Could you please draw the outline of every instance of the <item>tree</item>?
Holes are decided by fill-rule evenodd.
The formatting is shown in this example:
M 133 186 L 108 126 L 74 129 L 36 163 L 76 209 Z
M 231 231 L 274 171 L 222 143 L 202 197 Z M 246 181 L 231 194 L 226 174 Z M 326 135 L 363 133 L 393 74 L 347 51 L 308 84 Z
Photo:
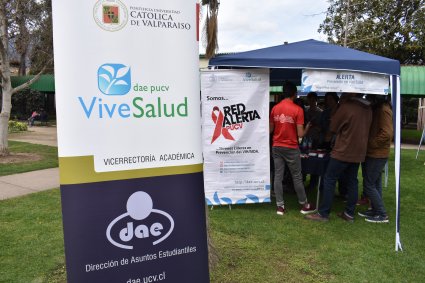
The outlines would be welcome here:
M 204 27 L 203 36 L 203 40 L 206 47 L 206 58 L 209 59 L 215 55 L 218 50 L 217 27 L 217 20 L 218 12 L 220 1 L 218 0 L 202 0 L 202 5 L 207 5 L 207 13 Z
M 28 54 L 31 41 L 36 32 L 40 30 L 41 23 L 47 20 L 46 17 L 49 14 L 43 13 L 43 7 L 46 7 L 46 1 L 28 0 L 0 0 L 0 68 L 2 100 L 2 106 L 0 114 L 0 156 L 4 156 L 9 154 L 8 145 L 8 123 L 10 116 L 12 105 L 11 100 L 13 94 L 29 86 L 37 80 L 50 62 L 50 59 L 35 77 L 18 87 L 12 88 L 11 83 L 11 58 L 13 49 L 12 46 L 17 50 L 15 50 L 20 56 L 20 68 L 22 73 L 26 68 L 26 61 Z
M 217 30 L 217 20 L 219 4 L 220 4 L 219 0 L 202 0 L 201 3 L 202 5 L 206 5 L 208 10 L 207 11 L 206 21 L 204 26 L 203 37 L 204 44 L 206 45 L 206 58 L 209 59 L 213 57 L 216 53 L 218 49 Z M 211 236 L 209 221 L 208 211 L 208 207 L 205 203 L 206 226 L 207 230 L 208 261 L 209 263 L 209 269 L 212 270 L 217 264 L 219 260 L 219 257 Z
M 46 0 L 41 8 L 40 13 L 42 16 L 41 20 L 39 21 L 39 25 L 38 29 L 34 31 L 33 35 L 32 46 L 32 51 L 30 56 L 30 60 L 31 64 L 30 74 L 36 74 L 40 72 L 46 66 L 45 73 L 54 73 L 53 50 L 53 42 L 52 13 L 51 0 Z
M 330 0 L 326 18 L 320 26 L 318 31 L 323 33 L 328 36 L 328 41 L 335 44 L 344 45 L 345 37 L 348 47 L 374 54 L 399 60 L 401 64 L 412 64 L 421 65 L 425 64 L 425 0 L 371 0 L 367 1 L 359 0 Z

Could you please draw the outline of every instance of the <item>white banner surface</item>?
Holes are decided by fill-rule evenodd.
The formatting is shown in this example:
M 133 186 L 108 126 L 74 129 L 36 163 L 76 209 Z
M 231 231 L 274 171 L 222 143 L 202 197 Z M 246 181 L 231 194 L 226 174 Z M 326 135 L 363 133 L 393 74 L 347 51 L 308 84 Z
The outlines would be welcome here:
M 270 202 L 270 173 L 268 117 L 269 113 L 269 70 L 248 70 L 210 70 L 201 72 L 202 110 L 202 130 L 204 161 L 204 181 L 206 200 L 209 205 L 257 203 L 262 202 Z
M 350 92 L 354 93 L 377 94 L 385 95 L 389 93 L 389 77 L 386 75 L 366 73 L 351 71 L 318 70 L 306 69 L 302 71 L 302 79 L 301 92 L 308 92 L 312 91 L 319 92 Z
M 83 156 L 94 156 L 95 172 L 102 172 L 189 165 L 202 163 L 199 120 L 195 118 L 199 112 L 199 103 L 194 93 L 199 93 L 198 76 L 198 51 L 196 9 L 196 2 L 172 1 L 98 0 L 100 1 L 79 1 L 80 19 L 71 23 L 59 19 L 66 19 L 70 11 L 65 5 L 56 0 L 55 19 L 55 40 L 55 64 L 67 67 L 55 69 L 57 100 L 59 157 Z

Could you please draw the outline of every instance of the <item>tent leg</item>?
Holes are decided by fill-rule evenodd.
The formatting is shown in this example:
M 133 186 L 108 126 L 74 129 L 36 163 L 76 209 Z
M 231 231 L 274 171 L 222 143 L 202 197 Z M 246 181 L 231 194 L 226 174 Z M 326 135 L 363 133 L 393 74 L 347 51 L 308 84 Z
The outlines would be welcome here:
M 417 160 L 419 152 L 424 139 L 425 131 L 425 126 L 424 126 L 422 134 L 418 147 L 416 157 Z
M 392 92 L 393 108 L 395 113 L 394 118 L 394 139 L 395 173 L 395 181 L 396 203 L 396 237 L 395 250 L 398 251 L 399 249 L 402 250 L 400 239 L 400 159 L 401 149 L 400 140 L 401 127 L 400 129 L 401 121 L 401 114 L 400 91 L 400 77 L 395 75 L 390 76 L 390 80 Z
M 395 251 L 403 251 L 402 245 L 400 240 L 400 236 L 398 232 L 396 235 L 396 238 Z

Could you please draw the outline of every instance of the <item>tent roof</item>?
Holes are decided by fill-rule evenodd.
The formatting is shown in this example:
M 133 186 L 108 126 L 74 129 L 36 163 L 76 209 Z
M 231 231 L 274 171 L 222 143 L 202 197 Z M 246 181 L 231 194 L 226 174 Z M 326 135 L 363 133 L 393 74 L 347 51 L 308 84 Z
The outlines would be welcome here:
M 211 59 L 209 63 L 210 66 L 243 67 L 254 67 L 301 69 L 309 68 L 316 69 L 353 70 L 353 71 L 368 72 L 395 75 L 400 75 L 400 65 L 399 61 L 375 55 L 360 51 L 310 39 L 303 41 L 244 52 L 216 57 Z
M 425 66 L 401 66 L 401 84 L 400 82 L 401 89 L 401 94 L 411 96 L 421 96 L 421 97 L 425 96 Z

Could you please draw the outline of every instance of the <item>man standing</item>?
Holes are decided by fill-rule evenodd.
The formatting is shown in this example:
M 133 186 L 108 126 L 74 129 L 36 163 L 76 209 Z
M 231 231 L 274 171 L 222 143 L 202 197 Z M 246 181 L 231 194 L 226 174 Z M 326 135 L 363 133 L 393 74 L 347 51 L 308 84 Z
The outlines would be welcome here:
M 301 213 L 306 214 L 314 211 L 314 208 L 308 203 L 302 178 L 300 152 L 298 146 L 298 139 L 304 137 L 304 114 L 302 109 L 292 101 L 296 98 L 297 89 L 294 84 L 288 82 L 283 85 L 284 93 L 284 99 L 272 109 L 270 117 L 270 133 L 273 133 L 273 138 L 272 151 L 275 169 L 274 188 L 276 199 L 278 215 L 283 215 L 286 211 L 284 206 L 282 182 L 285 168 L 285 164 L 288 166 L 293 180 L 295 190 L 297 194 L 298 200 L 301 206 Z M 311 125 L 307 124 L 306 131 Z
M 317 93 L 313 92 L 309 92 L 307 95 L 307 101 L 309 106 L 308 107 L 305 112 L 305 122 L 308 123 L 310 122 L 311 126 L 308 132 L 305 136 L 312 141 L 313 148 L 318 148 L 320 140 L 320 118 L 322 113 L 322 109 L 321 109 L 317 106 L 317 102 L 318 98 Z
M 318 97 L 316 92 L 308 92 L 307 97 L 308 107 L 305 112 L 305 121 L 307 124 L 310 123 L 310 128 L 306 134 L 305 132 L 305 138 L 307 141 L 309 146 L 309 150 L 311 150 L 310 145 L 314 149 L 319 148 L 320 140 L 320 118 L 322 113 L 322 109 L 317 106 Z M 319 176 L 314 174 L 310 174 L 310 180 L 309 189 L 313 189 L 318 185 Z
M 387 163 L 390 152 L 390 148 L 393 135 L 393 122 L 392 111 L 390 103 L 387 101 L 386 96 L 376 95 L 368 95 L 368 99 L 372 102 L 373 114 L 372 124 L 370 130 L 367 150 L 365 162 L 362 163 L 363 169 L 363 190 L 370 200 L 372 205 L 372 209 L 362 212 L 358 212 L 358 215 L 365 217 L 366 222 L 381 223 L 389 223 L 388 216 L 385 209 L 382 196 L 382 171 Z
M 370 106 L 370 102 L 355 94 L 347 94 L 348 98 L 339 107 L 332 119 L 330 126 L 330 131 L 336 134 L 336 140 L 331 152 L 331 156 L 324 178 L 323 194 L 322 201 L 319 207 L 318 213 L 311 215 L 307 215 L 305 218 L 316 221 L 328 221 L 335 191 L 336 182 L 343 175 L 347 188 L 347 202 L 345 210 L 337 216 L 339 216 L 349 222 L 354 222 L 354 213 L 358 197 L 358 183 L 357 176 L 360 163 L 365 161 L 369 131 L 372 119 L 372 111 Z

